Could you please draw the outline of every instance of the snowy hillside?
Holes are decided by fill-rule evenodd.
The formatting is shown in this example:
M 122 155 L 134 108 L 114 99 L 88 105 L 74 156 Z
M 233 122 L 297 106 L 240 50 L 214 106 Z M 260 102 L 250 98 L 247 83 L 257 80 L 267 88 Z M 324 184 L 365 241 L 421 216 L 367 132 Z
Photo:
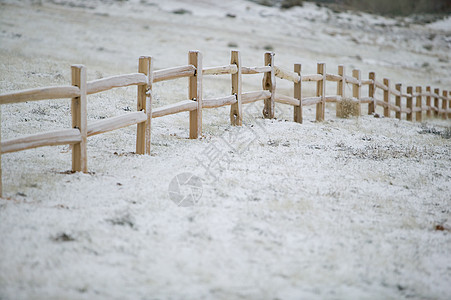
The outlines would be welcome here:
M 88 174 L 70 174 L 71 154 L 68 146 L 48 147 L 1 155 L 4 197 L 0 199 L 0 299 L 414 299 L 450 299 L 451 287 L 451 121 L 431 118 L 422 123 L 372 116 L 347 119 L 335 118 L 335 105 L 327 105 L 325 122 L 316 123 L 313 107 L 306 108 L 304 124 L 293 123 L 293 108 L 276 103 L 276 119 L 266 120 L 261 117 L 262 102 L 244 105 L 244 127 L 230 127 L 228 106 L 203 111 L 203 138 L 190 141 L 188 112 L 153 120 L 151 156 L 135 155 L 136 126 L 132 126 L 88 139 Z M 205 67 L 229 64 L 231 49 L 240 49 L 244 66 L 262 66 L 264 51 L 276 51 L 276 64 L 291 70 L 294 63 L 302 63 L 305 73 L 316 73 L 316 62 L 325 62 L 328 72 L 336 74 L 338 64 L 360 69 L 365 79 L 370 71 L 406 85 L 429 85 L 442 89 L 451 88 L 451 17 L 428 25 L 417 25 L 410 18 L 392 19 L 360 13 L 336 13 L 309 3 L 289 10 L 261 6 L 249 1 L 180 0 L 92 1 L 72 0 L 16 1 L 0 0 L 0 93 L 27 88 L 70 83 L 70 64 L 86 64 L 89 80 L 137 71 L 138 56 L 154 56 L 157 69 L 185 65 L 189 49 L 202 50 Z M 1 140 L 70 126 L 70 100 L 52 100 L 1 106 Z M 88 96 L 88 122 L 136 110 L 136 86 Z M 187 98 L 187 78 L 154 84 L 154 108 Z M 204 78 L 204 97 L 230 95 L 230 76 Z M 261 89 L 261 75 L 243 76 L 244 91 Z M 292 90 L 292 85 L 278 80 L 278 89 L 288 95 Z M 191 185 L 177 185 L 189 177 Z M 314 94 L 314 83 L 307 92 Z M 327 87 L 335 93 L 335 84 Z

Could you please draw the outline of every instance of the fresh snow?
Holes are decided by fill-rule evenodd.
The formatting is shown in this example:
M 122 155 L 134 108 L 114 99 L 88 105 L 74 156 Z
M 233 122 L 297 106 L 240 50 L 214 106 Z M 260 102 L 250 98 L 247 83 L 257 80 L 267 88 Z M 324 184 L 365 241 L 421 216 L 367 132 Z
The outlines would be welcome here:
M 229 107 L 203 110 L 203 138 L 188 140 L 188 112 L 153 120 L 151 156 L 134 155 L 136 126 L 89 138 L 88 147 L 89 174 L 70 174 L 71 154 L 68 146 L 48 147 L 2 155 L 4 197 L 0 201 L 0 299 L 403 299 L 449 299 L 451 295 L 451 130 L 451 121 L 429 118 L 422 123 L 372 116 L 348 119 L 336 119 L 334 105 L 327 105 L 326 121 L 317 124 L 313 107 L 306 107 L 304 124 L 293 123 L 292 108 L 276 103 L 276 120 L 265 120 L 261 118 L 262 102 L 244 106 L 244 127 L 229 126 Z M 348 12 L 338 13 L 307 3 L 303 7 L 283 11 L 246 1 L 178 0 L 158 1 L 1 1 L 0 6 L 0 92 L 70 83 L 70 64 L 82 63 L 87 66 L 89 80 L 136 71 L 139 55 L 153 55 L 157 69 L 187 64 L 187 50 L 198 49 L 204 53 L 204 66 L 226 65 L 230 60 L 230 43 L 238 45 L 244 66 L 262 66 L 265 45 L 274 47 L 276 64 L 290 70 L 293 63 L 302 62 L 305 75 L 315 73 L 317 62 L 327 62 L 327 71 L 336 74 L 337 65 L 361 69 L 363 78 L 374 69 L 379 80 L 389 76 L 392 82 L 449 89 L 451 85 L 449 26 L 411 24 L 406 21 Z M 53 100 L 1 106 L 2 140 L 70 126 L 70 100 Z M 136 110 L 136 86 L 88 96 L 89 122 Z M 202 178 L 201 198 L 185 186 L 182 193 L 194 193 L 194 206 L 176 206 L 167 190 L 172 180 L 184 172 Z M 154 83 L 154 107 L 187 99 L 187 79 Z M 204 77 L 204 97 L 208 98 L 230 94 L 230 76 Z M 261 75 L 243 76 L 243 90 L 261 90 Z M 292 84 L 277 79 L 278 90 L 288 95 L 292 92 Z M 314 83 L 305 83 L 306 96 L 314 94 Z M 171 12 L 182 8 L 192 12 L 181 16 Z M 327 82 L 328 94 L 335 94 L 335 84 Z

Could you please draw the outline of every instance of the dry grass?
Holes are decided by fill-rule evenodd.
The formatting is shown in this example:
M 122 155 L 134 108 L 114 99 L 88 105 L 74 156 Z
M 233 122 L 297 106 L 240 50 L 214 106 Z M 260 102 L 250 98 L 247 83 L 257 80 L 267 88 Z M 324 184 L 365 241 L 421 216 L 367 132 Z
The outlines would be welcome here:
M 348 98 L 337 103 L 337 117 L 341 118 L 358 117 L 360 114 L 359 103 Z

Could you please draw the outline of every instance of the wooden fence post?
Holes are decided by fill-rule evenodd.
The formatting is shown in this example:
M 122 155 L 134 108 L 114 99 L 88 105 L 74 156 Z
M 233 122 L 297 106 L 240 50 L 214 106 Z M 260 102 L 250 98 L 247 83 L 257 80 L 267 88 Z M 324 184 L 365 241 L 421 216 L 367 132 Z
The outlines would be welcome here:
M 438 98 L 440 91 L 437 87 L 435 90 L 434 88 L 434 92 L 437 96 L 438 97 L 434 97 L 434 105 L 435 109 L 434 112 L 434 116 L 437 117 L 439 113 L 439 98 Z
M 302 65 L 300 64 L 294 64 L 294 72 L 296 72 L 299 76 L 299 82 L 295 83 L 294 84 L 294 98 L 298 100 L 299 100 L 299 106 L 294 106 L 294 122 L 301 123 L 302 125 L 303 121 L 303 117 L 302 98 L 302 75 L 301 77 L 302 69 Z
M 319 121 L 324 121 L 325 117 L 325 110 L 326 104 L 325 99 L 326 71 L 326 67 L 325 63 L 318 63 L 317 66 L 317 73 L 323 76 L 323 78 L 319 81 L 317 81 L 317 85 L 316 94 L 317 97 L 321 97 L 321 99 L 319 103 L 317 103 L 316 110 L 316 121 L 321 122 Z
M 346 96 L 346 91 L 345 86 L 346 82 L 345 77 L 345 66 L 341 65 L 339 65 L 338 68 L 338 75 L 342 77 L 341 78 L 337 83 L 337 95 L 340 96 L 341 96 L 342 100 L 344 100 Z M 338 108 L 338 104 L 337 102 L 336 109 L 336 116 L 339 117 L 340 117 L 339 111 Z
M 401 111 L 402 107 L 401 106 L 401 101 L 402 85 L 403 84 L 399 83 L 395 85 L 395 89 L 399 92 L 399 97 L 397 94 L 395 97 L 395 104 L 399 109 L 399 111 L 396 111 L 395 115 L 396 119 L 397 117 L 400 121 L 402 117 Z
M 444 98 L 442 100 L 442 106 L 443 112 L 442 119 L 448 119 L 448 115 L 447 111 L 448 105 L 448 91 L 444 90 L 443 89 L 442 94 Z
M 243 115 L 242 114 L 242 102 L 241 98 L 242 90 L 242 78 L 241 63 L 241 59 L 240 52 L 233 50 L 231 53 L 231 64 L 235 64 L 237 67 L 237 73 L 231 75 L 232 87 L 232 94 L 234 94 L 236 98 L 237 102 L 231 105 L 230 115 L 231 125 L 242 126 Z
M 407 109 L 406 120 L 411 121 L 413 121 L 413 98 L 412 96 L 413 92 L 413 88 L 412 86 L 408 86 L 407 89 L 407 93 L 409 96 L 407 97 L 406 106 Z M 410 109 L 410 113 L 409 111 Z
M 78 97 L 72 98 L 71 104 L 72 124 L 72 128 L 76 128 L 80 130 L 81 138 L 81 142 L 73 145 L 72 152 L 72 171 L 81 171 L 85 173 L 87 172 L 87 75 L 86 68 L 82 65 L 74 65 L 71 67 L 72 75 L 72 85 L 79 87 L 80 91 L 80 96 Z
M 427 117 L 431 117 L 431 111 L 432 113 L 431 106 L 431 96 L 429 95 L 427 96 L 426 97 L 427 114 Z M 426 87 L 426 92 L 430 94 L 431 92 L 431 87 L 429 86 Z
M 151 105 L 152 99 L 152 91 L 153 73 L 152 58 L 148 56 L 140 56 L 139 61 L 138 72 L 143 74 L 147 76 L 147 84 L 138 86 L 137 99 L 137 110 L 145 112 L 147 116 L 146 122 L 141 123 L 137 124 L 136 149 L 136 154 L 150 154 L 151 134 L 151 129 L 152 109 Z
M 375 72 L 370 72 L 369 75 L 369 79 L 373 81 L 374 82 L 369 85 L 369 90 L 368 95 L 371 99 L 372 97 L 372 102 L 369 103 L 368 108 L 368 115 L 375 113 L 376 109 L 376 102 L 375 95 L 376 85 L 375 81 L 376 79 Z
M 358 83 L 353 85 L 353 97 L 358 99 L 358 116 L 362 115 L 361 114 L 361 101 L 360 103 L 361 95 L 361 74 L 360 70 L 356 70 L 355 68 L 352 73 L 354 78 L 358 80 Z
M 384 117 L 390 117 L 390 106 L 389 108 L 390 102 L 390 79 L 386 78 L 384 78 L 383 81 L 384 84 L 387 88 L 387 90 L 384 90 L 384 101 L 386 105 L 384 107 Z
M 421 86 L 417 86 L 416 89 L 416 93 L 418 94 L 416 98 L 416 107 L 420 110 L 416 112 L 416 121 L 421 122 L 422 122 L 423 107 L 422 98 L 422 94 L 421 96 L 422 91 L 422 87 Z
M 264 108 L 263 113 L 264 117 L 269 119 L 274 118 L 275 93 L 276 85 L 274 67 L 274 52 L 266 52 L 264 58 L 265 66 L 271 66 L 271 70 L 268 75 L 268 72 L 264 73 L 263 82 L 263 89 L 270 91 L 271 95 L 270 99 L 264 99 Z
M 448 107 L 449 111 L 448 114 L 448 118 L 451 118 L 451 102 L 449 98 L 448 99 Z M 450 91 L 448 91 L 448 96 L 449 96 L 451 95 Z
M 193 65 L 196 69 L 195 74 L 189 78 L 189 99 L 197 101 L 197 109 L 193 111 L 190 111 L 190 139 L 196 139 L 202 135 L 202 69 L 203 71 L 202 62 L 202 54 L 198 51 L 189 51 L 189 64 Z

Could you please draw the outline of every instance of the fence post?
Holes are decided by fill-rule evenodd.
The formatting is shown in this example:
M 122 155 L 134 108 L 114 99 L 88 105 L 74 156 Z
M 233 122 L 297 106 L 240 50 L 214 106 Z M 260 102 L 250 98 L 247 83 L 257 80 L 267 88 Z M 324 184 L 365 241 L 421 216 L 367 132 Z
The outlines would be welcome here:
M 240 51 L 233 50 L 231 53 L 231 64 L 235 64 L 237 67 L 237 73 L 231 75 L 232 87 L 232 94 L 234 94 L 236 98 L 237 102 L 231 105 L 230 115 L 231 125 L 242 126 L 243 115 L 242 114 L 242 102 L 241 98 L 242 90 L 242 81 L 241 60 Z
M 317 97 L 321 97 L 321 99 L 319 103 L 317 103 L 316 110 L 316 121 L 324 121 L 325 117 L 325 105 L 326 107 L 325 98 L 325 94 L 326 72 L 326 67 L 325 63 L 318 63 L 317 66 L 317 73 L 321 75 L 322 75 L 323 78 L 319 81 L 317 81 L 317 85 L 316 94 Z
M 448 105 L 448 91 L 444 91 L 446 90 L 442 91 L 442 94 L 444 98 L 442 100 L 442 106 L 443 112 L 442 119 L 448 119 L 448 115 L 447 111 Z
M 434 97 L 434 105 L 435 109 L 434 112 L 434 116 L 437 117 L 439 113 L 439 99 L 438 97 L 440 92 L 438 88 L 436 88 L 435 90 L 434 88 L 434 93 L 438 96 Z
M 422 122 L 423 107 L 422 98 L 422 94 L 421 96 L 422 91 L 422 87 L 421 86 L 417 86 L 416 89 L 416 93 L 418 94 L 416 98 L 416 107 L 420 110 L 416 112 L 416 121 L 421 122 Z
M 402 117 L 401 111 L 402 107 L 401 106 L 401 101 L 402 85 L 403 84 L 399 83 L 395 85 L 395 89 L 399 92 L 399 97 L 397 94 L 395 97 L 395 104 L 399 109 L 399 111 L 396 111 L 395 115 L 396 119 L 397 117 L 400 121 Z
M 451 102 L 449 98 L 448 99 L 448 110 L 449 108 L 448 113 L 448 118 L 451 118 Z M 449 92 L 451 91 L 448 91 L 448 95 L 449 97 L 451 93 Z
M 370 72 L 369 75 L 369 79 L 373 81 L 373 83 L 371 83 L 370 82 L 368 95 L 371 99 L 372 97 L 372 102 L 369 103 L 368 108 L 368 115 L 375 113 L 376 109 L 375 89 L 376 84 L 375 81 L 376 75 L 375 77 L 375 72 Z
M 80 91 L 80 96 L 78 97 L 72 98 L 71 104 L 72 124 L 72 128 L 76 128 L 80 130 L 81 138 L 81 142 L 73 145 L 72 152 L 72 171 L 78 171 L 87 172 L 87 75 L 86 68 L 82 65 L 71 65 L 72 77 L 72 85 L 79 87 Z
M 298 100 L 299 100 L 299 106 L 294 106 L 294 122 L 301 123 L 302 125 L 303 121 L 303 117 L 302 98 L 302 75 L 301 77 L 302 69 L 302 65 L 300 64 L 294 64 L 294 72 L 298 74 L 299 76 L 299 82 L 295 83 L 294 84 L 294 98 Z
M 337 94 L 339 97 L 340 95 L 343 101 L 346 96 L 346 92 L 345 87 L 346 82 L 345 77 L 345 67 L 346 66 L 340 65 L 338 67 L 338 75 L 342 77 L 341 78 L 338 82 L 337 85 Z M 339 117 L 338 103 L 337 102 L 336 109 L 336 116 Z
M 189 51 L 189 64 L 193 65 L 196 69 L 195 74 L 189 78 L 189 99 L 197 101 L 197 109 L 193 111 L 190 111 L 190 139 L 197 139 L 202 133 L 202 69 L 203 71 L 202 62 L 202 56 L 201 52 L 197 51 Z
M 427 117 L 431 117 L 431 111 L 432 113 L 431 104 L 431 97 L 429 94 L 427 97 L 426 95 L 426 99 L 427 113 L 426 111 Z M 426 93 L 430 94 L 431 92 L 431 88 L 432 87 L 428 86 L 426 88 Z
M 390 106 L 389 108 L 390 102 L 390 79 L 386 78 L 384 78 L 383 81 L 384 84 L 387 88 L 387 90 L 384 89 L 384 100 L 385 104 L 384 109 L 384 117 L 390 117 Z
M 264 56 L 264 60 L 265 66 L 271 66 L 271 70 L 268 75 L 268 72 L 264 73 L 263 82 L 263 89 L 270 91 L 271 95 L 270 99 L 264 99 L 264 106 L 263 113 L 264 117 L 269 119 L 274 118 L 275 92 L 276 86 L 274 67 L 274 52 L 266 52 Z
M 353 85 L 353 97 L 358 99 L 358 114 L 360 117 L 361 113 L 361 101 L 360 103 L 361 95 L 361 74 L 360 70 L 355 69 L 352 73 L 354 78 L 358 80 L 358 83 Z
M 152 98 L 152 91 L 153 73 L 152 58 L 148 56 L 140 56 L 139 61 L 138 72 L 143 74 L 147 76 L 147 84 L 138 86 L 137 99 L 137 110 L 146 113 L 147 117 L 147 121 L 142 123 L 137 124 L 136 149 L 136 154 L 150 154 L 151 134 L 151 128 L 152 110 L 151 106 Z
M 409 96 L 407 97 L 406 106 L 407 109 L 406 120 L 411 121 L 413 120 L 413 98 L 412 96 L 413 92 L 413 88 L 412 86 L 408 86 L 407 89 L 407 93 Z M 410 109 L 410 113 L 409 111 Z

